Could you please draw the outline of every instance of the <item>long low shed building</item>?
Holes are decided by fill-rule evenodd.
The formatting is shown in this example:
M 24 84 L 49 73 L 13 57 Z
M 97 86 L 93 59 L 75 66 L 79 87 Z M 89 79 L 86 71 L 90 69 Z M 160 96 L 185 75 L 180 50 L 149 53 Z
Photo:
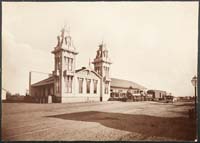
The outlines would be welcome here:
M 134 96 L 139 96 L 144 93 L 147 88 L 137 83 L 131 81 L 120 79 L 115 78 L 111 78 L 111 97 L 120 98 L 125 97 L 128 91 Z

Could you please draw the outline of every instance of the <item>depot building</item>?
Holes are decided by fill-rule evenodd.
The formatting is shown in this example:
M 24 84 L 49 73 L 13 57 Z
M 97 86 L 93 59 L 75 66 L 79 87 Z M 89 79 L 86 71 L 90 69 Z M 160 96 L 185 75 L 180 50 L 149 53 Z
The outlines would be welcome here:
M 68 32 L 63 28 L 60 35 L 57 38 L 57 44 L 51 53 L 54 54 L 54 69 L 51 76 L 46 79 L 40 81 L 36 83 L 30 85 L 30 95 L 34 98 L 36 102 L 44 103 L 51 102 L 61 103 L 72 102 L 102 101 L 108 101 L 111 96 L 116 95 L 121 95 L 125 93 L 129 86 L 134 89 L 134 93 L 137 94 L 144 90 L 145 88 L 138 84 L 129 81 L 111 78 L 110 75 L 110 69 L 111 63 L 105 43 L 101 43 L 98 48 L 96 54 L 92 63 L 94 65 L 93 69 L 90 65 L 86 67 L 76 68 L 76 57 L 78 53 L 73 43 L 72 38 Z

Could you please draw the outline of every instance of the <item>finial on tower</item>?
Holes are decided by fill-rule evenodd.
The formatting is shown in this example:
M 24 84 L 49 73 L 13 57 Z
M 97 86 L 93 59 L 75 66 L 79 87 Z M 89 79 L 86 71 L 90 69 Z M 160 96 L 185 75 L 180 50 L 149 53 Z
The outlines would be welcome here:
M 70 27 L 71 26 L 67 25 L 66 21 L 62 29 L 61 30 L 61 35 L 63 38 L 65 33 L 68 35 L 70 35 Z
M 89 59 L 89 68 L 91 64 L 90 58 Z
M 92 69 L 91 65 L 91 61 L 89 57 L 89 66 L 88 64 L 89 69 Z

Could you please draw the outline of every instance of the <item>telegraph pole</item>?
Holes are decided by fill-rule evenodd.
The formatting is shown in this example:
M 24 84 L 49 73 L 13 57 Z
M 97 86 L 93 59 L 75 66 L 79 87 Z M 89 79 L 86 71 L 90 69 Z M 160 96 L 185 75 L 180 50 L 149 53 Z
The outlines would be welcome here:
M 31 97 L 31 70 L 29 73 L 29 94 Z

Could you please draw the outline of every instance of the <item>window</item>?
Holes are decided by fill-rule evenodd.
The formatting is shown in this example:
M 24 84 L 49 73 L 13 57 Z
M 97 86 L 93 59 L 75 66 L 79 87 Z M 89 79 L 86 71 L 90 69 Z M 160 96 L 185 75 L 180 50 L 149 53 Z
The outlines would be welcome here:
M 95 67 L 95 70 L 98 74 L 98 69 L 99 68 Z
M 58 57 L 58 69 L 61 69 L 61 57 Z
M 108 58 L 108 51 L 105 51 L 105 57 Z
M 98 93 L 97 92 L 97 86 L 98 80 L 93 80 L 94 86 L 94 94 Z
M 102 75 L 102 72 L 99 67 L 99 74 Z
M 104 67 L 105 76 L 108 77 L 109 77 L 109 67 Z
M 69 76 L 69 85 L 68 92 L 71 93 L 72 93 L 72 83 L 73 77 L 71 76 Z
M 70 65 L 70 58 L 67 58 L 68 63 L 67 61 L 68 66 L 67 68 L 69 71 Z
M 47 94 L 50 95 L 51 93 L 50 89 L 52 88 L 50 87 L 48 87 L 48 91 Z
M 79 86 L 79 93 L 83 93 L 83 78 L 78 78 Z
M 61 66 L 60 57 L 56 57 L 55 60 L 56 64 L 56 68 L 57 70 L 61 68 Z
M 107 77 L 109 77 L 109 67 L 107 67 Z
M 90 86 L 91 80 L 90 79 L 86 79 L 86 93 L 90 93 Z
M 104 51 L 103 54 L 104 57 L 106 57 L 106 51 Z
M 66 76 L 65 79 L 65 92 L 68 92 L 68 76 Z
M 59 80 L 56 80 L 56 93 L 59 93 Z
M 74 59 L 70 58 L 70 68 L 69 69 L 70 71 L 73 70 L 73 60 Z
M 65 88 L 67 93 L 72 93 L 72 87 L 73 77 L 71 76 L 66 76 L 65 79 L 66 88 Z
M 66 65 L 68 70 L 71 71 L 72 71 L 73 67 L 73 59 L 71 58 L 67 58 L 66 62 L 67 60 L 66 64 L 67 63 Z
M 108 89 L 109 83 L 107 81 L 105 84 L 104 93 L 107 94 L 108 94 L 109 90 Z
M 64 61 L 65 67 L 67 70 L 68 64 L 67 57 L 65 56 L 64 57 Z

